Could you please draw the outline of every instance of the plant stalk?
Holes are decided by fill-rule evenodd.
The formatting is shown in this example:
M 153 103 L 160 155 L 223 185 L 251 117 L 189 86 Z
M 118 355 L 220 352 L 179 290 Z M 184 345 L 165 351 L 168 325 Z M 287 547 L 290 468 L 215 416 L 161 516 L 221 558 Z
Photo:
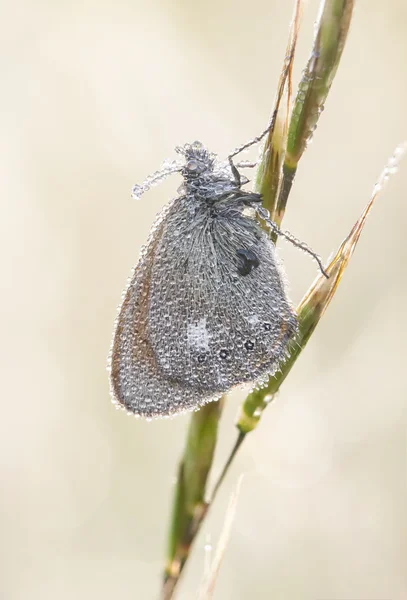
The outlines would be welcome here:
M 301 81 L 290 120 L 291 75 L 300 19 L 302 0 L 296 0 L 286 56 L 280 78 L 270 124 L 256 181 L 256 188 L 263 195 L 264 205 L 271 213 L 274 221 L 280 226 L 298 163 L 315 126 L 336 72 L 348 30 L 353 6 L 353 0 L 322 0 L 315 39 L 311 55 Z M 214 454 L 222 402 L 210 403 L 192 415 L 186 446 L 178 471 L 165 572 L 161 599 L 167 600 L 171 599 L 190 553 L 191 546 L 237 453 L 248 433 L 255 429 L 265 408 L 274 397 L 315 328 L 322 313 L 320 304 L 311 308 L 314 297 L 310 289 L 298 309 L 299 337 L 290 348 L 290 356 L 275 377 L 270 378 L 268 386 L 250 393 L 241 407 L 237 422 L 238 436 L 210 497 L 210 502 L 205 500 L 206 485 Z M 323 282 L 318 278 L 315 289 L 326 291 L 334 279 L 327 280 L 322 276 Z M 287 102 L 281 102 L 285 94 Z

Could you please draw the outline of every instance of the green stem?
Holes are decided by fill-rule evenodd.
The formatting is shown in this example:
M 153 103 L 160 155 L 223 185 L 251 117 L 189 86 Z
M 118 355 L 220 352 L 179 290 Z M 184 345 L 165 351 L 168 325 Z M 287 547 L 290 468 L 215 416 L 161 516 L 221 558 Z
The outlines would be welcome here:
M 316 27 L 316 32 L 310 57 L 299 84 L 288 131 L 287 142 L 283 168 L 283 177 L 274 217 L 275 222 L 279 225 L 284 215 L 288 198 L 298 166 L 300 160 L 315 130 L 338 67 L 350 25 L 355 0 L 324 0 L 321 4 L 319 16 Z
M 246 433 L 240 430 L 236 440 L 236 441 L 232 449 L 220 475 L 215 485 L 211 495 L 210 502 L 208 504 L 208 508 L 213 502 L 221 485 L 222 484 L 233 461 L 239 449 L 245 438 Z
M 170 529 L 162 598 L 167 599 L 171 597 L 185 563 L 189 555 L 191 545 L 203 516 L 207 509 L 205 498 L 206 483 L 212 463 L 217 439 L 218 425 L 223 406 L 223 400 L 208 403 L 198 411 L 192 414 L 184 454 L 178 470 Z

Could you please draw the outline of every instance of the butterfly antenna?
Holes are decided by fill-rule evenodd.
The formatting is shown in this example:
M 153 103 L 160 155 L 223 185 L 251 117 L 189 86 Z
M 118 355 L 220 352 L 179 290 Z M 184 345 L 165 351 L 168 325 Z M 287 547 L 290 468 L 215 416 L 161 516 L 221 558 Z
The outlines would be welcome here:
M 307 245 L 296 238 L 288 231 L 282 231 L 269 217 L 269 211 L 261 206 L 256 209 L 260 218 L 266 222 L 270 229 L 276 233 L 279 236 L 284 238 L 295 246 L 312 256 L 316 261 L 323 275 L 329 280 L 329 275 L 325 270 L 322 263 L 321 258 L 314 252 Z
M 260 160 L 256 161 L 247 161 L 243 160 L 245 161 L 239 161 L 239 162 L 235 164 L 236 168 L 253 168 L 257 167 L 260 163 Z
M 132 189 L 132 193 L 131 194 L 133 199 L 139 200 L 144 193 L 148 191 L 152 187 L 160 183 L 170 175 L 176 172 L 180 172 L 183 165 L 178 161 L 165 161 L 162 167 L 157 171 L 148 176 L 141 184 L 135 184 Z
M 254 145 L 260 142 L 269 132 L 274 125 L 275 118 L 274 120 L 273 118 L 272 121 L 264 131 L 259 135 L 250 140 L 234 149 L 232 153 L 228 156 L 228 158 L 232 158 L 239 154 L 253 145 Z
M 272 118 L 269 124 L 265 130 L 259 135 L 253 138 L 247 142 L 237 147 L 233 152 L 228 155 L 228 161 L 230 165 L 234 178 L 237 183 L 239 182 L 239 177 L 236 173 L 237 168 L 253 168 L 257 166 L 261 162 L 259 161 L 252 162 L 248 161 L 241 161 L 235 165 L 233 161 L 234 157 L 250 147 L 258 143 L 274 128 L 276 117 L 276 111 L 273 112 Z

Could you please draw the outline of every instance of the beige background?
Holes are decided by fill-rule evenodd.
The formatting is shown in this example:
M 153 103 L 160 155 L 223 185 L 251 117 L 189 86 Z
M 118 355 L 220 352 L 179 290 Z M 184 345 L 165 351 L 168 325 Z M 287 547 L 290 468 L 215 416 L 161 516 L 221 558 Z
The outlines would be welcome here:
M 261 131 L 268 119 L 285 44 L 292 2 L 256 0 L 250 3 L 227 0 L 142 2 L 138 0 L 63 2 L 8 2 L 2 20 L 0 120 L 2 294 L 2 417 L 0 421 L 1 509 L 1 600 L 135 600 L 155 599 L 159 582 L 175 467 L 183 445 L 188 416 L 151 424 L 128 418 L 110 405 L 105 365 L 116 309 L 123 286 L 156 213 L 180 183 L 175 177 L 137 203 L 129 199 L 130 186 L 157 168 L 178 143 L 200 139 L 220 155 Z M 198 544 L 178 597 L 182 600 L 194 599 L 205 569 L 205 541 L 217 542 L 229 496 L 239 473 L 245 473 L 237 514 L 215 595 L 216 600 L 402 600 L 406 598 L 406 402 L 405 351 L 407 171 L 406 162 L 373 211 L 355 255 L 335 299 L 276 402 L 268 410 L 258 430 L 245 444 Z M 366 203 L 375 180 L 395 145 L 407 136 L 407 6 L 404 0 L 360 0 L 344 57 L 312 146 L 302 161 L 284 225 L 326 257 L 339 245 Z M 294 301 L 299 300 L 316 273 L 314 262 L 285 244 L 281 245 Z M 234 438 L 233 420 L 240 400 L 232 395 L 222 421 L 217 469 Z M 308 2 L 296 66 L 297 78 L 307 58 L 318 2 Z

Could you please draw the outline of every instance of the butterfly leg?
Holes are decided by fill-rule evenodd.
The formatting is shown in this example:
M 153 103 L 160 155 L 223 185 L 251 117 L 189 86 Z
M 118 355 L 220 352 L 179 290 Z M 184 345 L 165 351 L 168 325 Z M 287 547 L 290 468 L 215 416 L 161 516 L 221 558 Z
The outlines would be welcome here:
M 233 162 L 232 156 L 229 156 L 228 158 L 234 181 L 237 187 L 240 188 L 242 184 L 240 174 L 237 168 Z

